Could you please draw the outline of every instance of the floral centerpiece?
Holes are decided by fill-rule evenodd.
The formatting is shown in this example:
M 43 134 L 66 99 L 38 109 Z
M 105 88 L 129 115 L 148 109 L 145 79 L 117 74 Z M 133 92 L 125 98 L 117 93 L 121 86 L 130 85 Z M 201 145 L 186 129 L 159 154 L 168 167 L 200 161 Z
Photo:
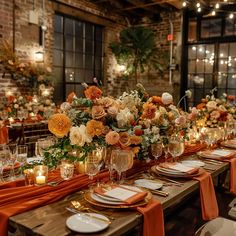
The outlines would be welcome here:
M 234 103 L 234 96 L 225 94 L 225 93 L 219 98 L 215 98 L 214 93 L 213 95 L 214 90 L 211 90 L 211 95 L 207 95 L 206 97 L 202 99 L 200 104 L 196 105 L 199 112 L 198 115 L 197 125 L 203 127 L 218 127 L 225 124 L 228 121 L 233 121 L 236 117 L 236 109 Z
M 161 97 L 153 96 L 149 96 L 142 85 L 138 84 L 137 89 L 128 93 L 124 93 L 117 99 L 107 96 L 103 96 L 103 92 L 98 87 L 85 85 L 85 98 L 78 98 L 73 92 L 68 96 L 67 101 L 61 104 L 60 113 L 54 115 L 49 119 L 48 124 L 49 130 L 58 138 L 58 142 L 49 148 L 48 152 L 45 153 L 45 163 L 50 166 L 55 166 L 63 159 L 68 159 L 72 161 L 81 161 L 85 159 L 87 155 L 99 146 L 110 147 L 130 150 L 140 159 L 148 158 L 148 150 L 151 144 L 161 139 L 160 137 L 175 134 L 181 134 L 183 137 L 188 125 L 189 115 L 174 105 L 172 96 L 168 93 L 163 93 Z

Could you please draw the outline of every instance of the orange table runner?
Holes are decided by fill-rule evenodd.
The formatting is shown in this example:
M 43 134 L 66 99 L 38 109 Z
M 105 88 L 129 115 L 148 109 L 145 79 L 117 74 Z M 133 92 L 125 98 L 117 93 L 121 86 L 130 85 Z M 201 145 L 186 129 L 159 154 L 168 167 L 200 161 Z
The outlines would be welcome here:
M 8 136 L 8 128 L 4 126 L 0 128 L 0 144 L 7 144 L 9 140 L 7 139 L 9 139 Z
M 210 220 L 215 218 L 219 215 L 219 211 L 216 197 L 215 192 L 214 185 L 210 173 L 203 171 L 204 172 L 200 175 L 192 178 L 199 181 L 200 187 L 200 196 L 201 204 L 202 218 L 205 220 Z

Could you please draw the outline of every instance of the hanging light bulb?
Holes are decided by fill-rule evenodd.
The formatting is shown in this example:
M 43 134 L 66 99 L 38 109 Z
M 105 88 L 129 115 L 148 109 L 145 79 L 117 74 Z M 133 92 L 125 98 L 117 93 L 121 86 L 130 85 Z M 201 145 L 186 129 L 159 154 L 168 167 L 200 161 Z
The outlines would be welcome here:
M 216 11 L 214 9 L 211 13 L 212 16 L 215 16 L 216 15 Z
M 224 0 L 224 2 L 227 2 L 229 0 Z
M 234 14 L 232 12 L 229 16 L 230 19 L 233 19 L 234 18 Z
M 183 7 L 186 7 L 187 5 L 186 1 L 185 0 L 182 4 Z
M 197 10 L 197 12 L 201 12 L 201 8 L 200 6 Z
M 200 8 L 200 4 L 199 1 L 196 5 L 197 8 Z
M 216 3 L 215 8 L 218 9 L 219 9 L 220 5 L 219 3 Z

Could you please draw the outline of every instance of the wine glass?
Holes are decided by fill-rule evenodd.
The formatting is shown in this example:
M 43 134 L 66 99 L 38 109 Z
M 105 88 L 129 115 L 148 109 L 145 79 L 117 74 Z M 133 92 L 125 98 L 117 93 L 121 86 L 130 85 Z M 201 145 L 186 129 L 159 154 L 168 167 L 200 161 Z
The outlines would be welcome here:
M 155 159 L 157 160 L 162 154 L 162 144 L 161 142 L 158 142 L 151 144 L 151 152 Z
M 176 161 L 177 157 L 181 156 L 183 154 L 184 150 L 184 143 L 183 139 L 179 138 L 181 137 L 176 137 L 174 136 L 169 138 L 168 150 L 169 152 L 172 156 L 174 161 Z
M 164 152 L 165 156 L 164 154 L 165 162 L 167 162 L 169 150 L 168 151 L 169 137 L 167 136 L 162 136 L 162 148 Z
M 103 160 L 105 165 L 105 168 L 107 168 L 109 172 L 109 179 L 112 183 L 113 181 L 113 169 L 111 159 L 111 154 L 112 150 L 111 148 L 107 148 L 106 153 L 107 154 L 103 156 Z
M 8 144 L 9 152 L 10 156 L 9 154 L 9 159 L 8 161 L 10 165 L 11 169 L 10 171 L 10 175 L 9 179 L 11 180 L 15 180 L 16 179 L 14 169 L 15 164 L 16 160 L 17 145 L 15 144 Z
M 118 175 L 118 182 L 122 181 L 121 180 L 121 176 L 122 172 L 123 172 L 131 168 L 133 164 L 133 154 L 129 150 L 125 150 L 115 149 L 116 150 L 112 150 L 111 157 L 111 159 L 112 167 L 117 171 Z
M 27 162 L 28 146 L 26 145 L 18 145 L 17 148 L 16 154 L 17 160 L 20 164 L 21 168 L 21 177 L 22 175 L 22 170 L 23 164 L 24 166 Z
M 219 137 L 219 129 L 217 128 L 207 128 L 205 131 L 204 135 L 204 139 L 208 147 L 209 148 L 213 146 L 213 144 L 217 142 Z
M 92 182 L 94 176 L 99 172 L 100 168 L 100 160 L 97 155 L 93 155 L 93 153 L 89 154 L 91 155 L 88 155 L 85 161 L 85 166 L 84 164 L 85 172 L 89 177 L 89 178 Z M 89 186 L 90 190 L 92 190 L 92 186 L 90 184 Z
M 4 144 L 0 144 L 0 182 L 5 182 L 3 178 L 3 172 L 4 168 L 7 164 L 6 157 L 7 148 L 5 147 L 8 147 Z
M 2 112 L 1 110 L 0 116 L 3 121 L 6 121 L 8 118 L 8 112 L 4 110 Z
M 55 143 L 55 141 L 52 137 L 48 137 L 46 138 L 42 138 L 38 139 L 36 143 L 35 144 L 35 155 L 40 158 L 42 158 L 44 155 L 45 150 L 51 146 Z

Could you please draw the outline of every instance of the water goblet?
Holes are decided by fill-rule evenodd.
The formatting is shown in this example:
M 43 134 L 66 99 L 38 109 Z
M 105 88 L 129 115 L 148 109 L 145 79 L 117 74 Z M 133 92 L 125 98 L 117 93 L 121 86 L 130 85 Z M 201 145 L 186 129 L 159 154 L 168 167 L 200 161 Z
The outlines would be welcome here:
M 126 150 L 114 149 L 116 150 L 112 150 L 111 156 L 111 160 L 112 166 L 117 172 L 118 175 L 118 179 L 117 179 L 119 183 L 121 182 L 121 178 L 122 172 L 126 171 L 132 167 L 133 165 L 133 154 L 131 151 L 127 150 Z
M 177 157 L 181 156 L 183 154 L 184 150 L 184 143 L 183 139 L 179 138 L 181 137 L 177 137 L 173 136 L 175 137 L 170 137 L 169 139 L 168 150 L 171 155 L 172 155 L 173 159 L 173 161 L 177 161 Z
M 16 157 L 17 161 L 20 163 L 21 169 L 21 176 L 23 175 L 22 172 L 22 168 L 27 162 L 28 146 L 26 145 L 19 145 L 17 146 Z
M 5 182 L 3 178 L 3 172 L 4 168 L 7 164 L 6 157 L 7 150 L 7 146 L 4 144 L 0 144 L 0 182 Z
M 8 161 L 10 165 L 11 169 L 10 171 L 10 175 L 9 179 L 11 180 L 15 180 L 16 179 L 15 174 L 14 168 L 15 166 L 16 159 L 17 145 L 12 143 L 13 144 L 8 144 L 9 152 L 10 156 L 9 154 L 9 161 Z

